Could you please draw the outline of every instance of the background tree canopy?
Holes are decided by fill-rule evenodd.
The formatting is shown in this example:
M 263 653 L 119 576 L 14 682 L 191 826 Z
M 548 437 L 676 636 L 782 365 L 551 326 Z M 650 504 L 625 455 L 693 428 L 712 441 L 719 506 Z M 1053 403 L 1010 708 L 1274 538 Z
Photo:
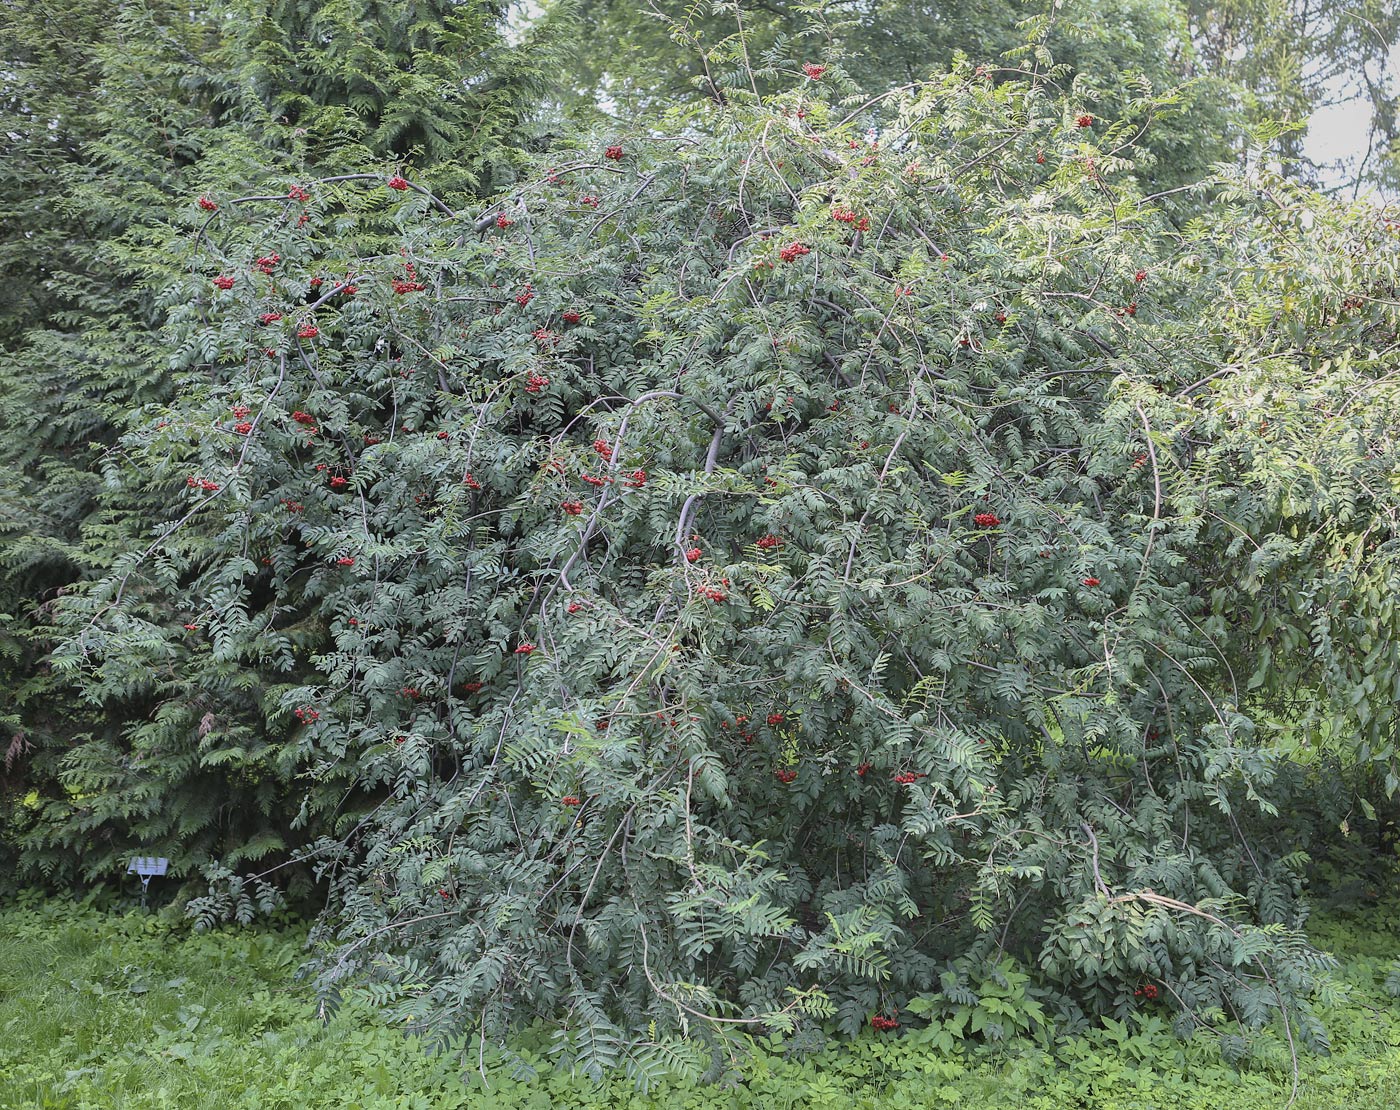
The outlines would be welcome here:
M 1306 853 L 1321 829 L 1380 828 L 1395 787 L 1395 284 L 1400 222 L 1373 206 L 1341 207 L 1276 173 L 1234 73 L 1181 84 L 1207 56 L 1184 11 L 1152 4 L 1061 14 L 915 11 L 907 37 L 880 11 L 704 8 L 669 40 L 632 31 L 633 9 L 553 9 L 523 38 L 489 5 L 239 5 L 198 20 L 145 3 L 89 20 L 97 115 L 59 74 L 64 54 L 31 24 L 7 119 L 33 155 L 14 159 L 15 186 L 54 201 L 33 219 L 17 198 L 0 258 L 37 291 L 7 308 L 4 568 L 9 682 L 4 841 L 19 877 L 60 884 L 112 881 L 133 852 L 167 854 L 199 922 L 319 901 L 326 997 L 350 974 L 371 979 L 383 1004 L 418 1026 L 495 1036 L 540 1017 L 554 1024 L 559 1052 L 591 1072 L 680 1068 L 752 1025 L 793 1032 L 799 1045 L 954 1005 L 977 985 L 1033 968 L 1037 1012 L 1071 1026 L 1142 1007 L 1141 982 L 1161 984 L 1181 1032 L 1225 1026 L 1231 1054 L 1263 1025 L 1324 1046 L 1308 1007 L 1328 962 L 1301 939 Z M 582 19 L 652 53 L 576 70 L 562 64 Z M 668 84 L 677 56 L 698 80 Z

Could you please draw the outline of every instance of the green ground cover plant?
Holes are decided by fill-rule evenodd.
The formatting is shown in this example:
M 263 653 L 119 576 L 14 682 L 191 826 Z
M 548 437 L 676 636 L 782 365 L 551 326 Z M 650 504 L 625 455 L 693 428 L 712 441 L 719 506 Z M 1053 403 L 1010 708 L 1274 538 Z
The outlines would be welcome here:
M 7 1110 L 199 1110 L 238 1106 L 266 1110 L 439 1110 L 443 1108 L 637 1110 L 912 1110 L 933 1107 L 1020 1107 L 1032 1110 L 1262 1110 L 1286 1105 L 1291 1083 L 1284 1045 L 1240 1070 L 1224 1062 L 1209 1033 L 1181 1042 L 1162 1017 L 1150 1014 L 1071 1036 L 1055 1036 L 1037 1020 L 1022 974 L 979 985 L 976 1003 L 949 1005 L 939 1021 L 912 1035 L 867 1031 L 848 1044 L 804 1056 L 779 1037 L 751 1038 L 748 1055 L 710 1087 L 670 1078 L 643 1091 L 621 1076 L 600 1084 L 548 1062 L 542 1030 L 529 1030 L 506 1051 L 459 1041 L 442 1050 L 392 1025 L 363 992 L 350 992 L 335 1014 L 319 1014 L 313 990 L 295 974 L 305 955 L 306 929 L 293 925 L 197 932 L 157 915 L 34 899 L 0 914 L 0 1106 Z M 1302 1110 L 1390 1110 L 1400 1078 L 1400 1009 L 1384 987 L 1400 950 L 1400 903 L 1368 901 L 1314 922 L 1312 937 L 1339 955 L 1338 990 L 1322 1012 L 1333 1034 L 1331 1055 L 1304 1058 L 1298 1106 Z M 964 1034 L 992 1020 L 1025 1029 L 993 1044 Z

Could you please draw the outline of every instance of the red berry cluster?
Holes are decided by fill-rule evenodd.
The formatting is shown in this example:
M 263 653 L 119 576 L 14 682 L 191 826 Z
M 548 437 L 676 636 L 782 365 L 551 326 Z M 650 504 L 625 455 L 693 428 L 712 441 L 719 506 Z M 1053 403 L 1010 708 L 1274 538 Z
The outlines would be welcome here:
M 605 440 L 600 438 L 594 440 L 592 444 L 593 451 L 597 454 L 605 461 L 612 461 L 612 446 Z
M 280 255 L 274 252 L 266 256 L 261 257 L 255 260 L 254 267 L 266 275 L 270 275 L 281 260 Z
M 265 326 L 274 323 L 283 319 L 282 313 L 271 312 L 262 314 L 259 318 L 260 324 Z
M 1088 113 L 1084 113 L 1077 116 L 1075 121 L 1078 128 L 1087 128 L 1093 125 L 1094 121 L 1094 116 Z
M 417 700 L 421 698 L 421 692 L 415 687 L 408 686 L 401 688 L 401 694 L 411 700 Z
M 544 327 L 539 327 L 532 332 L 532 336 L 537 343 L 542 347 L 551 347 L 557 344 L 560 338 L 558 334 Z
M 641 488 L 645 485 L 648 475 L 644 469 L 636 469 L 627 477 L 623 484 L 629 488 Z
M 568 515 L 577 515 L 581 514 L 583 507 L 582 503 L 577 500 L 564 500 L 560 506 L 564 513 Z
M 218 288 L 222 290 L 228 290 L 232 288 L 234 284 L 234 278 L 226 275 L 221 275 L 213 278 L 213 284 Z
M 218 205 L 206 196 L 201 196 L 198 200 L 198 204 L 200 208 L 206 211 L 212 212 L 218 210 Z
M 797 776 L 797 770 L 789 768 L 782 768 L 774 772 L 776 778 L 781 782 L 785 784 L 789 784 L 794 781 Z
M 780 249 L 779 254 L 780 259 L 784 262 L 791 262 L 810 253 L 810 248 L 799 242 L 794 242 Z
M 406 190 L 410 187 L 408 181 L 396 174 L 388 179 L 387 186 L 392 189 L 400 191 Z
M 1131 465 L 1132 469 L 1137 469 L 1143 466 L 1147 463 L 1149 456 L 1145 453 L 1137 455 Z
M 418 291 L 422 291 L 426 288 L 423 282 L 411 279 L 394 279 L 391 284 L 394 294 L 401 295 Z
M 724 590 L 714 587 L 701 587 L 697 592 L 702 596 L 714 602 L 718 603 L 727 600 L 727 595 Z
M 183 626 L 186 631 L 195 631 L 199 629 L 199 625 L 196 623 L 187 623 Z
M 310 723 L 319 719 L 319 713 L 314 708 L 306 707 L 299 707 L 294 712 L 294 717 L 299 721 L 303 723 Z
M 329 487 L 336 490 L 342 490 L 347 486 L 348 482 L 346 478 L 336 474 L 329 479 Z
M 781 547 L 784 541 L 778 536 L 771 534 L 767 534 L 756 540 L 756 546 L 762 550 L 772 550 Z
M 462 690 L 467 693 L 475 693 L 479 691 L 483 688 L 484 684 L 479 681 L 471 681 L 462 684 Z
M 581 800 L 578 796 L 570 795 L 565 795 L 560 800 L 561 804 L 568 807 L 576 807 L 581 805 Z
M 495 220 L 496 227 L 503 229 L 513 225 L 514 221 L 503 214 L 498 214 Z
M 596 209 L 600 203 L 599 198 L 590 194 L 586 194 L 580 197 L 580 203 L 588 207 Z
M 545 376 L 537 374 L 531 374 L 527 379 L 525 390 L 528 394 L 539 394 L 542 390 L 550 384 L 550 379 Z
M 1082 582 L 1085 587 L 1098 587 L 1101 583 L 1100 579 L 1091 576 L 1083 579 Z
M 605 158 L 615 161 L 620 160 L 623 156 L 623 149 L 621 145 L 610 145 L 605 149 L 604 154 Z
M 562 320 L 568 324 L 576 324 L 580 322 L 581 316 L 580 312 L 575 310 L 567 310 L 562 313 Z
M 315 426 L 316 422 L 316 418 L 310 414 L 300 410 L 295 410 L 292 414 L 293 420 L 299 424 L 310 426 Z
M 738 716 L 733 724 L 726 720 L 721 722 L 721 728 L 726 730 L 732 727 L 736 728 L 741 739 L 747 744 L 753 743 L 756 738 L 753 732 L 743 727 L 749 722 L 749 717 L 745 715 Z
M 803 64 L 802 70 L 806 77 L 813 81 L 820 80 L 829 67 L 808 62 Z
M 230 410 L 235 419 L 241 420 L 247 417 L 251 411 L 249 407 L 245 405 L 239 404 L 231 407 Z
M 584 474 L 580 478 L 585 482 L 596 487 L 601 487 L 610 483 L 611 479 Z
M 515 650 L 514 654 L 521 654 L 528 655 L 537 650 L 536 646 L 532 642 L 526 641 L 520 644 Z
M 307 339 L 319 336 L 319 330 L 315 325 L 309 324 L 305 324 L 298 328 L 297 334 L 298 338 Z
M 894 782 L 901 785 L 907 785 L 912 784 L 919 779 L 927 776 L 926 774 L 909 771 L 897 772 L 893 777 Z
M 311 194 L 299 185 L 295 185 L 289 190 L 288 198 L 297 201 L 305 201 L 309 199 Z
M 879 1014 L 872 1016 L 870 1023 L 873 1028 L 878 1031 L 890 1031 L 896 1029 L 898 1026 L 897 1018 L 883 1016 Z
M 863 761 L 856 767 L 856 774 L 860 777 L 864 777 L 872 768 L 872 764 L 868 761 Z
M 775 712 L 769 714 L 767 717 L 767 722 L 771 727 L 782 723 L 786 716 L 781 712 Z
M 1142 997 L 1149 1000 L 1154 1000 L 1158 998 L 1159 994 L 1159 989 L 1156 984 L 1151 983 L 1147 983 L 1135 990 L 1135 996 Z
M 689 562 L 696 562 L 702 557 L 702 550 L 698 547 L 692 547 L 686 551 L 686 557 Z
M 831 212 L 831 219 L 854 226 L 857 231 L 869 231 L 870 224 L 869 217 L 859 216 L 852 210 L 843 206 L 835 206 Z
M 189 476 L 186 480 L 187 487 L 194 488 L 209 492 L 217 491 L 221 488 L 218 484 L 201 477 Z
M 975 514 L 973 519 L 976 526 L 984 528 L 990 528 L 998 526 L 1001 523 L 999 517 L 993 513 L 987 512 Z
M 303 511 L 304 507 L 302 503 L 288 499 L 282 499 L 281 504 L 290 512 L 297 513 Z
M 342 556 L 336 560 L 337 565 L 344 567 L 355 566 L 355 561 L 354 557 L 346 556 Z
M 233 424 L 233 429 L 237 434 L 244 435 L 248 435 L 251 431 L 253 427 L 252 422 L 243 421 Z
M 1138 269 L 1134 275 L 1134 281 L 1137 283 L 1141 283 L 1145 281 L 1147 277 L 1147 270 Z
M 515 299 L 516 303 L 522 306 L 528 305 L 534 299 L 535 294 L 531 283 L 526 283 L 521 292 L 516 295 Z
M 566 608 L 566 612 L 571 615 L 580 611 L 583 607 L 579 602 L 570 602 Z
M 482 487 L 479 482 L 470 471 L 463 477 L 463 484 L 468 488 L 474 490 L 478 490 Z

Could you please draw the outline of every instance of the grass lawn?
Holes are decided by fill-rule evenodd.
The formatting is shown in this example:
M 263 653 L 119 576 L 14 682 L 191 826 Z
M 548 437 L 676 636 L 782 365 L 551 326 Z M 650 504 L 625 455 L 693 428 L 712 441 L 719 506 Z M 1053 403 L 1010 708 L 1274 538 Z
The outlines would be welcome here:
M 1014 1107 L 1018 1110 L 1257 1110 L 1286 1104 L 1289 1090 L 1287 1056 L 1280 1049 L 1240 1071 L 1228 1067 L 1210 1042 L 1181 1044 L 1154 1018 L 1138 1030 L 1108 1029 L 1046 1045 L 1021 1040 L 1003 1048 L 956 1055 L 938 1047 L 933 1032 L 868 1037 L 798 1062 L 763 1041 L 726 1084 L 702 1087 L 682 1082 L 654 1086 L 644 1095 L 622 1076 L 601 1087 L 550 1067 L 543 1056 L 520 1047 L 513 1063 L 487 1051 L 482 1080 L 476 1051 L 433 1053 L 382 1020 L 365 998 L 353 998 L 327 1021 L 319 1020 L 310 990 L 293 976 L 303 957 L 303 933 L 244 930 L 194 934 L 139 913 L 116 915 L 62 902 L 0 911 L 0 1107 L 81 1110 L 256 1107 L 271 1110 L 487 1107 L 492 1109 L 589 1107 L 729 1110 L 781 1108 L 910 1110 L 927 1107 Z M 1375 906 L 1363 913 L 1319 919 L 1313 936 L 1343 959 L 1339 996 L 1320 1009 L 1333 1038 L 1333 1054 L 1303 1059 L 1302 1110 L 1394 1110 L 1400 1106 L 1400 1004 L 1382 989 L 1400 946 L 1400 906 Z M 522 1065 L 534 1065 L 534 1078 L 512 1078 Z

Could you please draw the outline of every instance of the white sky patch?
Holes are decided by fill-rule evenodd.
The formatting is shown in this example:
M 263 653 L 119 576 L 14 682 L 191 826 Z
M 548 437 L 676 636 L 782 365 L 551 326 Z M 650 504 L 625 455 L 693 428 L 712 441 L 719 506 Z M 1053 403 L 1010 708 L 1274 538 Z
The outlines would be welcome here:
M 1345 186 L 1353 180 L 1371 140 L 1371 114 L 1369 104 L 1360 98 L 1322 107 L 1312 114 L 1303 146 L 1304 153 L 1320 165 L 1322 182 L 1325 187 Z M 1393 80 L 1400 80 L 1400 44 L 1392 50 L 1387 69 Z M 1372 153 L 1373 165 L 1382 152 L 1376 149 Z

